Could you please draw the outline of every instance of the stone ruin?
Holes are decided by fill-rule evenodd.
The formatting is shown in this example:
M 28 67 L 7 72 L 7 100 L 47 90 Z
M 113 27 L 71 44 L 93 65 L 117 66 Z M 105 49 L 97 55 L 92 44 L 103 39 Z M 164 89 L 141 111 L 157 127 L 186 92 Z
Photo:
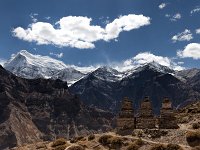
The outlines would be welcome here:
M 162 129 L 177 129 L 178 127 L 175 115 L 175 113 L 172 107 L 172 102 L 167 98 L 165 98 L 162 103 L 162 108 L 160 110 L 159 124 L 159 128 Z
M 121 109 L 117 118 L 117 124 L 116 122 L 117 128 L 117 132 L 120 134 L 128 134 L 132 132 L 134 128 L 135 129 L 154 129 L 159 127 L 161 129 L 177 129 L 178 127 L 176 120 L 175 113 L 172 107 L 172 102 L 167 98 L 164 99 L 162 103 L 162 106 L 160 110 L 160 115 L 157 119 L 153 112 L 152 105 L 150 100 L 149 97 L 145 97 L 143 101 L 141 102 L 140 107 L 136 116 L 134 115 L 133 102 L 126 97 L 125 97 L 122 103 Z M 158 125 L 158 127 L 155 126 Z
M 133 130 L 134 128 L 135 130 L 135 120 L 134 115 L 133 102 L 126 97 L 125 97 L 123 101 L 122 100 L 122 104 L 121 109 L 117 118 L 117 132 L 121 134 L 124 134 L 121 132 L 128 132 Z
M 154 116 L 152 107 L 151 102 L 149 98 L 150 97 L 145 97 L 143 101 L 141 103 L 139 110 L 138 116 L 136 118 L 136 128 L 139 129 L 151 129 L 155 128 L 156 124 L 156 117 Z

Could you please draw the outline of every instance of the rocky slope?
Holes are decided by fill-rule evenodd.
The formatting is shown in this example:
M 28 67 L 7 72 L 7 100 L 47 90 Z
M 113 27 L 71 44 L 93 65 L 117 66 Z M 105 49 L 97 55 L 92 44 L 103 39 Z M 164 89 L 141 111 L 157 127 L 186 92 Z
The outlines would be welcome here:
M 111 123 L 112 114 L 101 110 L 85 106 L 77 97 L 69 92 L 68 88 L 67 83 L 60 80 L 33 79 L 31 80 L 20 78 L 7 71 L 0 66 L 0 149 L 4 149 L 7 147 L 13 147 L 17 145 L 21 145 L 25 143 L 30 143 L 43 140 L 49 140 L 53 139 L 57 137 L 68 137 L 89 134 L 87 133 L 99 131 L 104 131 L 110 128 Z
M 68 150 L 74 150 L 75 148 L 79 150 L 107 150 L 111 149 L 130 150 L 136 150 L 134 149 L 141 150 L 198 150 L 200 145 L 200 140 L 199 136 L 193 136 L 196 135 L 200 135 L 200 120 L 199 122 L 200 114 L 200 102 L 196 102 L 189 105 L 179 110 L 176 117 L 179 121 L 179 129 L 134 129 L 131 135 L 122 136 L 117 134 L 114 132 L 109 132 L 98 134 L 92 134 L 88 136 L 77 137 L 70 140 L 62 139 L 58 139 L 51 142 L 46 141 L 44 142 L 39 142 L 32 144 L 14 148 L 13 150 L 43 149 L 48 150 L 59 149 Z M 192 135 L 192 141 L 187 139 Z

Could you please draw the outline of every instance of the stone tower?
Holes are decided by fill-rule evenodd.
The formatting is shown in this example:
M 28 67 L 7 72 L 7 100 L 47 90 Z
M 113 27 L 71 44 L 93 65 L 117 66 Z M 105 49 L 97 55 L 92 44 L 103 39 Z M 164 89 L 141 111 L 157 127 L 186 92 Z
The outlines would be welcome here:
M 179 128 L 177 124 L 176 117 L 175 118 L 175 113 L 172 107 L 172 103 L 168 98 L 164 98 L 163 102 L 162 103 L 162 108 L 160 110 L 159 126 L 160 129 L 175 129 Z
M 132 132 L 135 127 L 134 111 L 133 106 L 133 102 L 126 97 L 125 97 L 122 102 L 122 104 L 121 109 L 117 118 L 117 132 L 120 134 L 128 134 L 132 133 Z
M 151 129 L 155 128 L 156 122 L 156 118 L 154 116 L 152 107 L 151 102 L 149 98 L 150 97 L 145 97 L 143 101 L 142 101 L 139 109 L 138 116 L 136 118 L 136 128 L 139 129 Z

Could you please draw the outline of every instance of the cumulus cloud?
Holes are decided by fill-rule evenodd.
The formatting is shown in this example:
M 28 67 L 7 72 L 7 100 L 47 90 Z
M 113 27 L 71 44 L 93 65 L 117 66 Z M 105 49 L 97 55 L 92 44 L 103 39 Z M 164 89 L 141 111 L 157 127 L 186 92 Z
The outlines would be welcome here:
M 173 42 L 182 41 L 189 41 L 193 39 L 193 36 L 190 30 L 186 29 L 184 29 L 186 30 L 180 33 L 178 33 L 178 34 L 173 36 L 172 39 Z
M 200 28 L 198 29 L 196 29 L 196 34 L 200 34 Z
M 177 52 L 177 55 L 182 58 L 192 58 L 198 60 L 196 59 L 200 59 L 200 43 L 191 43 L 187 45 L 184 49 Z
M 200 12 L 200 7 L 198 7 L 194 8 L 193 10 L 191 10 L 190 14 L 194 14 L 195 13 Z
M 160 9 L 164 9 L 167 5 L 167 3 L 162 3 L 158 6 L 159 8 Z
M 122 16 L 107 24 L 106 24 L 105 28 L 97 25 L 91 25 L 92 19 L 87 17 L 77 16 L 70 16 L 61 18 L 55 25 L 45 22 L 37 22 L 30 24 L 27 29 L 20 27 L 13 29 L 13 36 L 26 41 L 31 42 L 36 42 L 38 45 L 51 44 L 61 47 L 69 47 L 83 49 L 91 49 L 95 47 L 94 42 L 101 40 L 106 41 L 114 40 L 118 37 L 121 32 L 140 28 L 141 27 L 150 24 L 150 18 L 142 15 L 128 14 L 130 15 Z
M 171 21 L 176 21 L 180 19 L 182 18 L 180 17 L 182 17 L 180 13 L 176 13 L 175 15 L 171 16 L 169 16 Z
M 168 57 L 160 56 L 158 56 L 153 54 L 149 52 L 143 52 L 141 53 L 140 53 L 130 59 L 125 60 L 120 66 L 119 63 L 117 67 L 115 67 L 115 68 L 120 71 L 124 71 L 135 68 L 141 65 L 148 63 L 154 62 L 164 66 L 166 66 L 172 69 L 179 70 L 181 70 L 185 68 L 181 66 L 177 63 L 173 61 L 174 60 Z
M 50 55 L 54 56 L 58 58 L 61 58 L 65 55 L 62 53 L 57 53 L 59 54 L 51 52 L 50 51 Z

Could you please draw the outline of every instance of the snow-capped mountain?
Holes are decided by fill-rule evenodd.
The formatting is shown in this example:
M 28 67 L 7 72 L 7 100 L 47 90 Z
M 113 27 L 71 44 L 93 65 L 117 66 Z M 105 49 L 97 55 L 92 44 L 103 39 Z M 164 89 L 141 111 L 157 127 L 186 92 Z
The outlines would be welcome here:
M 93 75 L 97 78 L 102 80 L 106 80 L 112 82 L 118 81 L 118 80 L 122 79 L 124 73 L 122 72 L 120 72 L 110 67 L 105 66 L 101 66 L 103 67 L 100 67 L 91 73 Z
M 169 97 L 173 102 L 175 106 L 187 100 L 196 100 L 200 97 L 200 93 L 194 89 L 189 85 L 182 81 L 174 75 L 175 71 L 167 67 L 154 62 L 142 65 L 137 68 L 130 70 L 127 72 L 118 72 L 118 71 L 108 67 L 102 67 L 87 75 L 71 86 L 70 89 L 72 92 L 80 96 L 81 99 L 87 104 L 96 106 L 105 109 L 115 110 L 119 104 L 121 99 L 124 97 L 128 97 L 133 100 L 136 106 L 138 106 L 140 101 L 146 96 L 150 96 L 156 112 L 158 112 L 162 101 L 164 97 Z
M 57 73 L 52 76 L 51 79 L 59 79 L 63 81 L 67 81 L 68 85 L 69 86 L 73 84 L 80 79 L 86 75 L 84 74 L 79 71 L 78 71 L 71 67 L 68 68 L 66 68 L 61 70 Z
M 160 72 L 165 73 L 174 74 L 176 71 L 166 66 L 164 66 L 154 61 L 153 61 L 149 63 L 140 64 L 127 71 L 124 72 L 125 76 L 128 76 L 136 72 L 139 72 L 147 68 Z
M 22 50 L 16 54 L 8 61 L 4 64 L 4 68 L 16 75 L 21 77 L 30 79 L 39 78 L 58 78 L 64 81 L 68 81 L 70 83 L 68 84 L 73 83 L 78 80 L 85 75 L 70 66 L 65 64 L 61 61 L 57 60 L 47 56 L 35 55 L 34 55 L 30 53 L 25 50 Z

